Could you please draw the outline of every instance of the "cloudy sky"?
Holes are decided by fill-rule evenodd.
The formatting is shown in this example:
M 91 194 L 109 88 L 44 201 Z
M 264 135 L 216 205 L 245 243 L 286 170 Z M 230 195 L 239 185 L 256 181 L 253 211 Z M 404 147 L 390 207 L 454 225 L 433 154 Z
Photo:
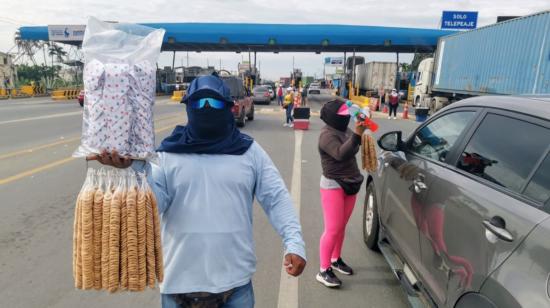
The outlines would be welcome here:
M 348 0 L 344 1 L 326 0 L 309 1 L 305 0 L 288 0 L 284 1 L 264 0 L 216 0 L 176 1 L 154 0 L 141 1 L 137 0 L 40 0 L 3 0 L 0 16 L 0 51 L 6 52 L 14 45 L 13 39 L 16 29 L 21 25 L 84 24 L 89 16 L 94 16 L 100 19 L 124 22 L 241 22 L 266 23 L 344 24 L 431 28 L 438 28 L 442 10 L 456 10 L 479 11 L 478 26 L 494 23 L 499 15 L 523 15 L 550 9 L 550 0 L 417 0 L 413 1 L 399 0 Z M 323 72 L 322 59 L 326 56 L 341 56 L 340 54 L 288 53 L 275 54 L 269 53 L 259 53 L 258 58 L 263 76 L 274 79 L 288 75 L 292 68 L 292 60 L 294 56 L 295 66 L 307 74 L 321 76 Z M 247 59 L 249 55 L 230 53 L 189 53 L 189 65 L 214 65 L 230 70 L 236 70 L 238 63 Z M 360 54 L 368 60 L 395 60 L 395 54 Z M 187 64 L 187 54 L 182 52 L 177 54 L 176 64 Z M 171 54 L 166 53 L 161 56 L 160 65 L 171 65 Z M 401 60 L 408 61 L 412 60 L 412 55 L 402 55 Z

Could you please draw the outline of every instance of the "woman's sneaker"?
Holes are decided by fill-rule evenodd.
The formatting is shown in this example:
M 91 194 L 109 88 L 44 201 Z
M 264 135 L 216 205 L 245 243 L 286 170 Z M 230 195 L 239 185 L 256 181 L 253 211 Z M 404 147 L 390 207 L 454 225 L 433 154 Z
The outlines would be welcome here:
M 340 287 L 342 283 L 334 273 L 331 267 L 328 268 L 328 269 L 322 272 L 319 272 L 316 277 L 317 281 L 318 281 L 327 287 Z
M 341 258 L 338 258 L 337 261 L 336 261 L 332 263 L 332 267 L 341 273 L 347 275 L 352 275 L 353 273 L 353 271 L 351 267 L 350 267 L 346 264 L 344 262 Z

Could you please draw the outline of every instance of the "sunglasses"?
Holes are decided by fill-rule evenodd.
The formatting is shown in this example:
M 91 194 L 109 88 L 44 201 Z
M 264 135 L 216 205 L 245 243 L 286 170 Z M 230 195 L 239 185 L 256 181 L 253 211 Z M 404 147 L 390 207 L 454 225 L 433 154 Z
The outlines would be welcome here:
M 190 101 L 190 106 L 195 109 L 199 109 L 204 108 L 204 106 L 208 103 L 209 106 L 216 109 L 221 109 L 225 108 L 226 103 L 222 101 L 217 99 L 211 98 L 203 98 L 198 100 L 192 101 Z

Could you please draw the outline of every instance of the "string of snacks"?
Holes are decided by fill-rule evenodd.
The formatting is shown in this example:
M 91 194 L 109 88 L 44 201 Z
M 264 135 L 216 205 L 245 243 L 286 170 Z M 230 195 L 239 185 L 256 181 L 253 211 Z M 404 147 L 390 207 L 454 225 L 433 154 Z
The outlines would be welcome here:
M 362 135 L 362 147 L 361 151 L 362 161 L 362 168 L 369 172 L 374 172 L 377 170 L 378 164 L 375 146 L 375 140 L 372 135 L 366 133 Z
M 163 280 L 163 267 L 160 232 L 160 224 L 156 200 L 144 174 L 137 174 L 131 169 L 122 170 L 102 168 L 98 170 L 89 167 L 86 179 L 76 201 L 73 240 L 73 275 L 76 288 L 87 290 L 92 289 L 114 291 L 143 291 L 147 286 L 153 288 Z

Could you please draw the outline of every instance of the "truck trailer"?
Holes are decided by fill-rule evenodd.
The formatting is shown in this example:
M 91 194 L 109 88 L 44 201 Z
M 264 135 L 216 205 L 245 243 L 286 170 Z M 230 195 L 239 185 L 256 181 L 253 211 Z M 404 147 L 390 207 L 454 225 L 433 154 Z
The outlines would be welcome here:
M 451 103 L 468 97 L 484 95 L 550 95 L 550 10 L 531 15 L 513 19 L 472 30 L 441 37 L 438 42 L 435 57 L 425 59 L 419 64 L 414 93 L 414 104 L 418 107 L 429 107 L 432 113 Z
M 355 88 L 359 90 L 359 95 L 364 95 L 370 92 L 374 93 L 378 95 L 380 91 L 388 92 L 395 87 L 397 64 L 394 62 L 368 62 L 368 63 L 357 65 L 355 67 Z

